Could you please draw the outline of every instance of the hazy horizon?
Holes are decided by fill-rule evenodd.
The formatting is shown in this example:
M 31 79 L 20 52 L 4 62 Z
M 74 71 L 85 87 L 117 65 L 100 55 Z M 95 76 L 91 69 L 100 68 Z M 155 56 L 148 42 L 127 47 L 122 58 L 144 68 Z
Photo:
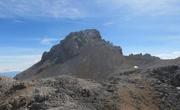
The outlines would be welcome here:
M 85 1 L 81 0 L 77 1 L 69 0 L 33 0 L 29 1 L 25 0 L 0 0 L 0 63 L 0 72 L 15 71 L 21 71 L 29 67 L 40 60 L 42 53 L 49 50 L 54 44 L 56 44 L 71 32 L 94 28 L 101 32 L 103 39 L 111 42 L 115 45 L 121 46 L 125 55 L 133 53 L 135 54 L 140 53 L 149 53 L 155 56 L 157 56 L 163 59 L 170 59 L 180 57 L 180 44 L 179 46 L 180 38 L 180 1 L 176 0 L 145 0 L 141 1 L 137 0 L 97 0 Z

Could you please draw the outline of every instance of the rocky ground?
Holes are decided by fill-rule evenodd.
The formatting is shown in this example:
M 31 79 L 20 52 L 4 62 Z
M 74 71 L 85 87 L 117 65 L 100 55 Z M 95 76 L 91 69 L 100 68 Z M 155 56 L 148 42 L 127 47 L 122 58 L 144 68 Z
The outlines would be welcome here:
M 97 81 L 85 79 L 76 78 L 71 76 L 61 76 L 43 79 L 36 80 L 27 82 L 25 81 L 19 81 L 7 78 L 0 78 L 0 110 L 180 110 L 180 82 L 180 66 L 173 66 L 168 66 L 151 69 L 143 70 L 139 69 L 117 73 L 111 74 L 107 80 L 101 81 Z
M 110 100 L 112 96 L 113 96 L 111 92 L 109 92 L 100 84 L 96 82 L 92 81 L 87 81 L 82 79 L 74 78 L 70 76 L 58 76 L 60 77 L 44 79 L 36 81 L 28 82 L 24 82 L 16 81 L 11 79 L 1 78 L 0 84 L 1 88 L 0 99 L 1 99 L 0 104 L 0 110 L 54 110 L 97 110 L 95 109 L 104 110 L 108 110 L 112 109 L 114 103 Z

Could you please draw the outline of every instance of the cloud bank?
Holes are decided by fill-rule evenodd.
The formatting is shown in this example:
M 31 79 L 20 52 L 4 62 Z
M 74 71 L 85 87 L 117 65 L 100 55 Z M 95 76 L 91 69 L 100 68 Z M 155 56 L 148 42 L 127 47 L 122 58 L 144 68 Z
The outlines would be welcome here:
M 99 0 L 96 2 L 100 5 L 101 4 L 107 6 L 116 10 L 122 11 L 123 7 L 126 11 L 126 13 L 129 13 L 135 15 L 158 15 L 156 16 L 163 15 L 175 15 L 179 14 L 180 10 L 179 3 L 180 5 L 180 1 L 178 0 Z M 108 4 L 110 5 L 107 5 Z
M 163 59 L 174 59 L 180 57 L 180 51 L 175 51 L 171 53 L 164 53 L 158 54 L 155 56 L 157 56 Z
M 79 3 L 80 2 L 75 2 L 72 0 L 1 0 L 0 3 L 0 17 L 2 18 L 6 18 L 23 17 L 33 18 L 36 17 L 55 18 L 77 18 L 82 17 L 84 12 L 79 8 L 81 7 Z
M 179 6 L 180 2 L 179 0 L 94 0 L 88 1 L 80 0 L 76 1 L 72 0 L 1 0 L 0 3 L 0 18 L 16 18 L 20 17 L 24 18 L 57 18 L 55 19 L 62 18 L 66 18 L 71 19 L 78 18 L 91 17 L 104 15 L 102 16 L 109 16 L 121 14 L 120 12 L 121 12 L 125 15 L 157 15 L 155 16 L 164 15 L 175 15 L 179 14 L 180 10 Z
M 46 45 L 51 45 L 59 41 L 60 40 L 56 38 L 52 38 L 46 37 L 42 39 L 41 40 L 41 44 Z
M 4 72 L 15 71 L 23 71 L 23 70 L 28 68 L 39 61 L 40 61 L 41 55 L 13 55 L 15 56 L 11 55 L 13 56 L 0 56 L 0 72 Z

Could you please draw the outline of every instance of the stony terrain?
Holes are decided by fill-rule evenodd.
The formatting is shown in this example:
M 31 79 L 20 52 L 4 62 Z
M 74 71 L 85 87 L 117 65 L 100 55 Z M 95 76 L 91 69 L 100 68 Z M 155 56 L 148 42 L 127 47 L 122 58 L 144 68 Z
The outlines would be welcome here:
M 67 37 L 58 44 L 52 47 L 50 51 L 43 54 L 41 61 L 31 67 L 23 72 L 17 75 L 14 79 L 2 77 L 0 79 L 0 110 L 180 110 L 180 58 L 172 60 L 164 60 L 146 53 L 145 55 L 141 54 L 124 56 L 121 47 L 114 46 L 109 42 L 103 40 L 99 32 L 94 29 L 82 30 L 84 31 L 70 33 Z
M 1 80 L 1 90 L 0 99 L 4 99 L 0 101 L 0 110 L 27 110 L 25 109 L 32 110 L 47 110 L 45 109 L 52 110 L 94 110 L 99 109 L 104 110 L 113 109 L 109 107 L 113 107 L 109 101 L 108 98 L 112 96 L 110 92 L 106 91 L 104 87 L 100 84 L 92 81 L 88 81 L 81 79 L 74 78 L 69 76 L 60 76 L 60 77 L 44 79 L 36 81 L 28 82 L 15 81 L 15 80 L 3 78 Z M 107 99 L 104 98 L 106 97 Z
M 0 110 L 180 110 L 180 90 L 179 86 L 180 66 L 168 66 L 152 69 L 144 70 L 138 69 L 124 72 L 120 73 L 115 73 L 110 75 L 107 80 L 101 81 L 90 80 L 77 78 L 70 76 L 64 76 L 53 77 L 25 82 L 27 81 L 17 81 L 12 79 L 4 78 L 0 78 Z

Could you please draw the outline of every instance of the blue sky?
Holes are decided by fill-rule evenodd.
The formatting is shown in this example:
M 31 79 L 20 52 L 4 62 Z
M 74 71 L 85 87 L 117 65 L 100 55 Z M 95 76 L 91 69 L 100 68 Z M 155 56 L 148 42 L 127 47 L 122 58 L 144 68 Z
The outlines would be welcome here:
M 125 55 L 132 53 L 150 53 L 165 59 L 174 58 L 180 56 L 180 1 L 178 0 L 75 0 L 6 0 L 0 0 L 0 72 L 11 71 L 22 71 L 38 61 L 39 61 L 43 52 L 49 50 L 51 46 L 57 43 L 66 36 L 69 32 L 82 30 L 88 28 L 95 28 L 100 31 L 104 39 L 112 42 L 116 45 L 121 46 Z

